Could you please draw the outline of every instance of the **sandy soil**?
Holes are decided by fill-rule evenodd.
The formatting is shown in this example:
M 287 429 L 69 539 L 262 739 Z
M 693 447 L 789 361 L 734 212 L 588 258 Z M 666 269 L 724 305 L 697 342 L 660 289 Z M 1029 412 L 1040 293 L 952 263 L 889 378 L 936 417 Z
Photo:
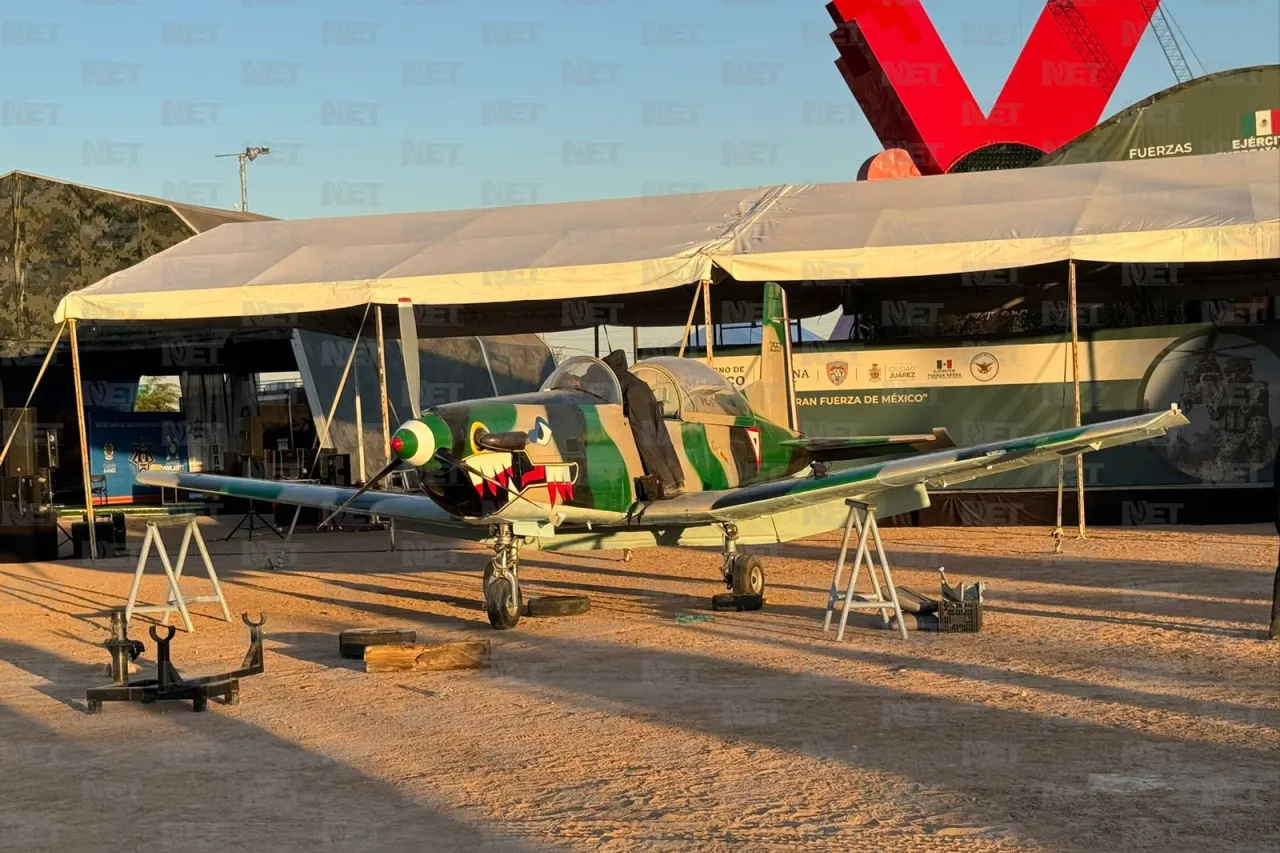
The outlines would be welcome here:
M 882 629 L 857 628 L 839 645 L 819 627 L 836 544 L 835 535 L 763 551 L 769 587 L 766 610 L 704 620 L 718 560 L 711 552 L 667 550 L 559 556 L 525 553 L 525 593 L 589 592 L 593 610 L 585 617 L 523 621 L 514 633 L 490 630 L 478 601 L 484 553 L 417 539 L 387 554 L 385 533 L 301 535 L 282 572 L 260 569 L 277 540 L 214 542 L 226 527 L 205 528 L 233 610 L 268 613 L 266 673 L 243 681 L 243 702 L 193 715 L 189 706 L 107 705 L 101 716 L 84 714 L 84 688 L 104 683 L 106 609 L 124 603 L 134 561 L 0 566 L 0 850 L 450 850 L 1183 851 L 1280 850 L 1280 644 L 1261 641 L 1277 545 L 1268 528 L 1101 530 L 1053 555 L 1047 529 L 887 529 L 901 584 L 933 592 L 939 564 L 955 579 L 989 582 L 987 626 L 980 635 L 914 635 L 906 643 Z M 493 642 L 492 668 L 483 672 L 371 675 L 337 655 L 337 631 L 365 625 L 411 626 L 423 642 L 483 637 Z M 233 668 L 247 647 L 247 630 L 212 618 L 215 607 L 197 605 L 196 633 L 174 639 L 174 662 L 189 676 Z M 163 595 L 157 567 L 142 592 L 153 603 Z M 131 631 L 154 661 L 154 644 L 137 621 Z

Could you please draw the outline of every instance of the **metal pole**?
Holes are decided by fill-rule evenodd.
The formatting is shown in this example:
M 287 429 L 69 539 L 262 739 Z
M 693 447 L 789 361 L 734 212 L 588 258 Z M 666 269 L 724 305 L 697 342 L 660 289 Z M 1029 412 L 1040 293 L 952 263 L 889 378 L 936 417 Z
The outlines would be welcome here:
M 67 324 L 65 321 L 59 327 L 52 342 L 27 398 L 18 422 L 14 424 L 13 428 L 0 451 L 0 466 L 3 465 L 19 427 L 22 418 L 26 416 L 26 410 L 30 408 L 31 403 L 48 366 L 53 357 Z
M 83 478 L 83 486 L 86 503 L 86 518 L 88 522 L 88 530 L 91 562 L 96 562 L 97 557 L 95 524 L 96 516 L 92 502 L 92 488 L 88 446 L 78 346 L 77 323 L 76 319 L 69 319 L 68 324 L 70 337 L 74 386 L 77 410 L 77 417 Z
M 345 365 L 333 400 L 327 416 L 321 429 L 317 429 L 316 455 L 312 465 L 313 472 L 318 465 L 321 453 L 324 448 L 329 446 L 330 434 L 330 425 L 336 413 L 356 352 L 356 346 L 354 346 Z M 369 310 L 372 304 L 370 303 L 366 308 L 355 342 L 357 344 L 367 321 Z
M 1059 456 L 1058 463 L 1058 474 L 1056 496 L 1056 523 L 1052 536 L 1055 542 L 1055 552 L 1060 552 L 1062 547 L 1063 523 L 1065 460 Z M 1068 351 L 1064 336 L 1062 384 L 1060 427 L 1065 420 L 1066 388 L 1068 369 Z
M 1071 326 L 1071 346 L 1074 404 L 1074 423 L 1077 427 L 1081 425 L 1081 401 L 1079 363 L 1079 347 L 1077 301 L 1077 273 L 1075 259 L 1070 259 L 1069 264 L 1069 306 Z M 1085 505 L 1083 466 L 1083 454 L 1079 453 L 1075 455 L 1076 467 L 1079 538 L 1085 538 L 1086 532 Z
M 355 398 L 355 414 L 356 422 L 359 477 L 362 486 L 367 482 L 364 444 L 364 438 L 361 390 L 359 379 L 359 367 L 353 372 L 353 387 Z M 361 343 L 357 339 L 357 346 Z
M 379 358 L 380 396 L 381 414 L 383 426 L 384 448 L 385 459 L 389 462 L 391 457 L 391 434 L 389 416 L 386 363 L 382 307 L 378 305 L 376 316 L 376 328 Z
M 639 340 L 638 327 L 633 326 L 633 358 L 632 363 L 634 364 L 639 361 L 639 357 L 638 353 L 639 347 Z
M 248 211 L 247 202 L 247 176 L 246 171 L 247 155 L 241 153 L 238 157 L 241 189 L 241 209 L 244 213 Z
M 687 347 L 692 326 L 699 300 L 702 295 L 701 282 L 695 292 L 683 333 L 681 345 L 679 350 L 678 357 L 683 357 Z
M 598 325 L 594 327 L 594 347 L 595 357 L 600 358 L 600 328 Z
M 703 294 L 704 334 L 708 364 L 714 366 L 713 341 L 712 341 L 714 329 L 711 313 L 710 280 L 704 279 L 701 283 Z

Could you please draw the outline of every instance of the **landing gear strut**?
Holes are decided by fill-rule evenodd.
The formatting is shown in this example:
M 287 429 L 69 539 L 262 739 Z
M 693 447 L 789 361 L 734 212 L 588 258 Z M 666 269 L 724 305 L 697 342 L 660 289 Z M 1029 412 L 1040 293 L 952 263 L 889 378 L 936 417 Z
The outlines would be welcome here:
M 502 630 L 515 628 L 519 623 L 522 599 L 518 578 L 518 541 L 513 537 L 510 525 L 503 525 L 494 527 L 494 545 L 495 555 L 486 566 L 483 583 L 485 606 L 490 623 L 494 628 Z
M 763 564 L 759 557 L 738 552 L 737 547 L 738 531 L 735 524 L 724 524 L 724 545 L 722 571 L 726 585 L 734 594 L 751 594 L 762 595 L 764 590 L 764 581 Z

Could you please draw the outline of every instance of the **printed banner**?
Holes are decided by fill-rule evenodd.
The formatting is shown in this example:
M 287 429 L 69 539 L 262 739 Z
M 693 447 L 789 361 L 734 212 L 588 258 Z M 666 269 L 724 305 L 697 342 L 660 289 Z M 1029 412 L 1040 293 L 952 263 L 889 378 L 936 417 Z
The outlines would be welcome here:
M 1280 439 L 1280 325 L 1189 326 L 1097 331 L 1079 344 L 1082 420 L 1088 423 L 1179 405 L 1192 422 L 1162 439 L 1085 455 L 1086 485 L 1107 487 L 1264 485 L 1271 483 L 1271 468 Z M 980 444 L 1063 428 L 1073 423 L 1070 346 L 1062 340 L 1031 339 L 1024 343 L 986 343 L 928 348 L 852 347 L 831 343 L 795 355 L 793 363 L 800 428 L 808 435 L 831 436 L 925 433 L 936 427 L 946 428 L 958 445 Z M 1057 466 L 1044 465 L 957 485 L 957 489 L 1056 488 Z M 728 354 L 714 358 L 714 367 L 740 388 L 755 380 L 758 356 Z M 1074 484 L 1073 465 L 1067 465 L 1067 484 Z
M 188 471 L 186 425 L 180 413 L 102 411 L 90 409 L 87 414 L 91 473 L 105 477 L 104 483 L 106 490 L 106 502 L 110 504 L 159 503 L 160 494 L 159 488 L 139 484 L 136 479 L 138 472 L 147 470 Z M 102 503 L 102 497 L 95 495 L 95 502 Z

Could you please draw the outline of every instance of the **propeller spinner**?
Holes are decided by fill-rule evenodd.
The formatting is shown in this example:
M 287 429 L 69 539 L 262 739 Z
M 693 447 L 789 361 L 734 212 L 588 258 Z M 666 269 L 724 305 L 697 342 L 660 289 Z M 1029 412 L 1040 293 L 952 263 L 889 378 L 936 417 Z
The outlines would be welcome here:
M 439 449 L 449 450 L 452 445 L 452 437 L 449 427 L 442 418 L 433 413 L 428 413 L 419 418 L 405 423 L 397 431 L 391 440 L 392 453 L 399 461 L 416 468 L 427 464 Z

